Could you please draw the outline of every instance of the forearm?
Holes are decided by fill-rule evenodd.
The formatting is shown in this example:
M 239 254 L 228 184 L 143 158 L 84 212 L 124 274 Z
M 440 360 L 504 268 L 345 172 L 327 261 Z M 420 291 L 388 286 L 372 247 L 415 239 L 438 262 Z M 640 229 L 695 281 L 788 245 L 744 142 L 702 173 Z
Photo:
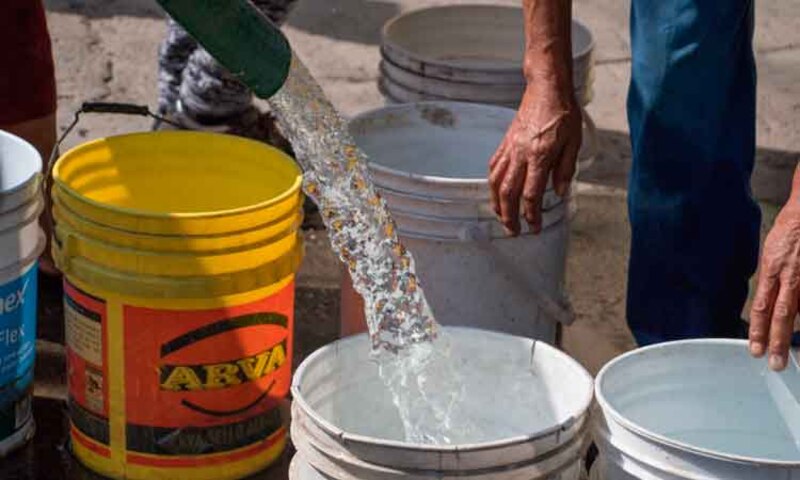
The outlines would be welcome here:
M 793 178 L 792 185 L 791 196 L 790 201 L 800 202 L 800 163 L 798 163 L 795 170 Z
M 524 73 L 529 84 L 534 84 L 546 87 L 553 87 L 569 95 L 573 92 L 571 49 L 571 8 L 572 0 L 523 0 L 526 45 L 524 61 Z

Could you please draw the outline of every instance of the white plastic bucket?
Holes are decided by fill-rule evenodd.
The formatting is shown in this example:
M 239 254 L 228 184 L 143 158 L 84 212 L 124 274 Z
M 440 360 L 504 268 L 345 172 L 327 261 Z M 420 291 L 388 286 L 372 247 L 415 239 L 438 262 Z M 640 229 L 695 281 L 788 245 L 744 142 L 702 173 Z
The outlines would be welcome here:
M 592 378 L 579 364 L 562 352 L 542 342 L 495 332 L 447 327 L 455 364 L 469 368 L 469 375 L 465 375 L 467 411 L 484 418 L 501 433 L 510 429 L 527 432 L 508 437 L 488 430 L 475 443 L 458 445 L 426 445 L 405 443 L 402 424 L 391 397 L 379 375 L 377 363 L 371 360 L 368 335 L 349 337 L 324 347 L 307 358 L 296 372 L 292 386 L 293 408 L 292 438 L 298 450 L 290 476 L 294 480 L 334 479 L 339 480 L 422 480 L 429 479 L 510 480 L 526 479 L 578 480 L 583 472 L 582 457 L 587 441 L 588 409 L 592 399 Z M 535 389 L 535 401 L 515 388 Z M 512 385 L 505 375 L 520 379 L 522 387 Z M 535 408 L 521 407 L 521 402 L 535 403 Z
M 29 202 L 40 193 L 42 161 L 38 152 L 32 145 L 16 136 L 4 131 L 0 130 L 0 213 L 6 212 L 17 209 L 24 204 Z
M 768 371 L 765 361 L 750 358 L 745 340 L 691 340 L 662 344 L 634 351 L 617 358 L 603 368 L 596 380 L 596 393 L 601 412 L 595 419 L 595 439 L 601 452 L 595 474 L 598 480 L 660 479 L 790 480 L 800 478 L 800 372 L 795 364 L 781 374 Z
M 518 7 L 491 5 L 453 5 L 421 9 L 403 14 L 387 22 L 382 31 L 382 88 L 385 94 L 395 101 L 402 102 L 445 99 L 495 104 L 514 107 L 518 104 L 526 83 L 522 70 L 524 50 L 523 10 Z M 584 105 L 591 101 L 594 42 L 590 30 L 575 20 L 572 26 L 573 62 L 574 84 L 579 101 Z
M 408 103 L 428 100 L 455 101 L 489 104 L 512 108 L 518 108 L 525 90 L 525 84 L 497 84 L 491 85 L 477 84 L 449 81 L 421 76 L 405 70 L 393 64 L 387 60 L 383 60 L 380 65 L 379 91 L 392 103 Z M 582 83 L 574 83 L 574 90 L 576 99 L 580 105 L 585 106 L 592 102 L 594 94 L 593 89 L 594 75 L 593 71 L 587 74 Z
M 351 130 L 357 143 L 368 155 L 373 178 L 397 222 L 401 239 L 415 256 L 419 275 L 436 316 L 444 325 L 463 325 L 501 331 L 551 342 L 555 341 L 557 322 L 570 323 L 573 317 L 567 306 L 563 291 L 568 237 L 567 221 L 573 206 L 548 189 L 543 204 L 543 231 L 538 237 L 526 232 L 519 238 L 507 238 L 491 210 L 486 175 L 489 161 L 514 116 L 514 111 L 495 106 L 449 102 L 425 102 L 387 107 L 362 114 L 351 121 Z M 581 155 L 586 159 L 592 151 L 587 147 Z
M 41 159 L 34 147 L 16 136 L 0 131 L 0 456 L 4 456 L 22 445 L 33 436 L 35 427 L 31 413 L 31 396 L 33 385 L 37 306 L 37 261 L 45 246 L 45 237 L 38 224 L 38 219 L 44 204 L 39 188 L 40 182 Z

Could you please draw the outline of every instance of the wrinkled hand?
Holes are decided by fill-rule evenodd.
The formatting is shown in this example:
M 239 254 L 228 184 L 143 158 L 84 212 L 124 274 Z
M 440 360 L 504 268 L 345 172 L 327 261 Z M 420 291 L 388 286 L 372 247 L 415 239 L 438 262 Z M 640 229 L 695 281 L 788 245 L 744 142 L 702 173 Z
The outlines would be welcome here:
M 757 358 L 769 353 L 769 365 L 772 370 L 783 370 L 787 364 L 795 317 L 798 311 L 798 302 L 800 298 L 800 198 L 793 196 L 779 214 L 772 229 L 768 235 L 763 248 L 757 290 L 750 316 L 750 351 Z
M 522 202 L 524 215 L 534 234 L 542 231 L 541 207 L 548 180 L 552 176 L 555 192 L 562 197 L 568 193 L 582 139 L 582 118 L 580 110 L 572 92 L 564 94 L 553 88 L 538 88 L 530 84 L 525 93 L 517 114 L 500 146 L 490 162 L 489 182 L 494 210 L 509 235 L 515 236 L 520 233 L 520 206 Z

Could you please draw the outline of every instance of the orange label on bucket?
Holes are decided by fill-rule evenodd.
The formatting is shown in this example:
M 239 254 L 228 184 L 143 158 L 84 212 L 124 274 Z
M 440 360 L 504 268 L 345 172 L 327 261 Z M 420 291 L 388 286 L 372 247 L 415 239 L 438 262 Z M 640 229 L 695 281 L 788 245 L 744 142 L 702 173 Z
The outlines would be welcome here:
M 70 417 L 75 428 L 87 437 L 108 446 L 109 440 L 108 397 L 107 377 L 108 373 L 106 353 L 107 337 L 106 324 L 107 320 L 106 305 L 104 301 L 90 295 L 65 282 L 64 308 L 65 312 L 65 331 L 67 351 Z
M 283 426 L 278 406 L 290 389 L 291 373 L 294 284 L 290 285 L 265 299 L 248 304 L 212 310 L 192 311 L 159 310 L 128 306 L 124 306 L 126 429 L 127 449 L 133 452 L 161 455 L 195 455 L 231 451 L 265 440 Z

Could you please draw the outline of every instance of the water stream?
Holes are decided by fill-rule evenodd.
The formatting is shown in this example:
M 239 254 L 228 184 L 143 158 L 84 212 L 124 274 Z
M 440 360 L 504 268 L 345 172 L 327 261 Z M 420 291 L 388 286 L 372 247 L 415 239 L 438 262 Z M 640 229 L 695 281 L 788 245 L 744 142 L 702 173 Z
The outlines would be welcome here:
M 348 268 L 356 291 L 364 298 L 367 323 L 376 361 L 384 381 L 391 392 L 405 426 L 407 441 L 415 443 L 450 443 L 472 427 L 464 418 L 454 421 L 453 414 L 464 395 L 463 381 L 451 362 L 449 342 L 434 319 L 415 272 L 413 257 L 399 241 L 395 224 L 384 202 L 378 194 L 369 176 L 366 156 L 356 145 L 348 130 L 348 124 L 336 111 L 302 62 L 295 55 L 286 84 L 269 102 L 305 173 L 304 190 L 318 205 L 329 235 L 331 246 Z

